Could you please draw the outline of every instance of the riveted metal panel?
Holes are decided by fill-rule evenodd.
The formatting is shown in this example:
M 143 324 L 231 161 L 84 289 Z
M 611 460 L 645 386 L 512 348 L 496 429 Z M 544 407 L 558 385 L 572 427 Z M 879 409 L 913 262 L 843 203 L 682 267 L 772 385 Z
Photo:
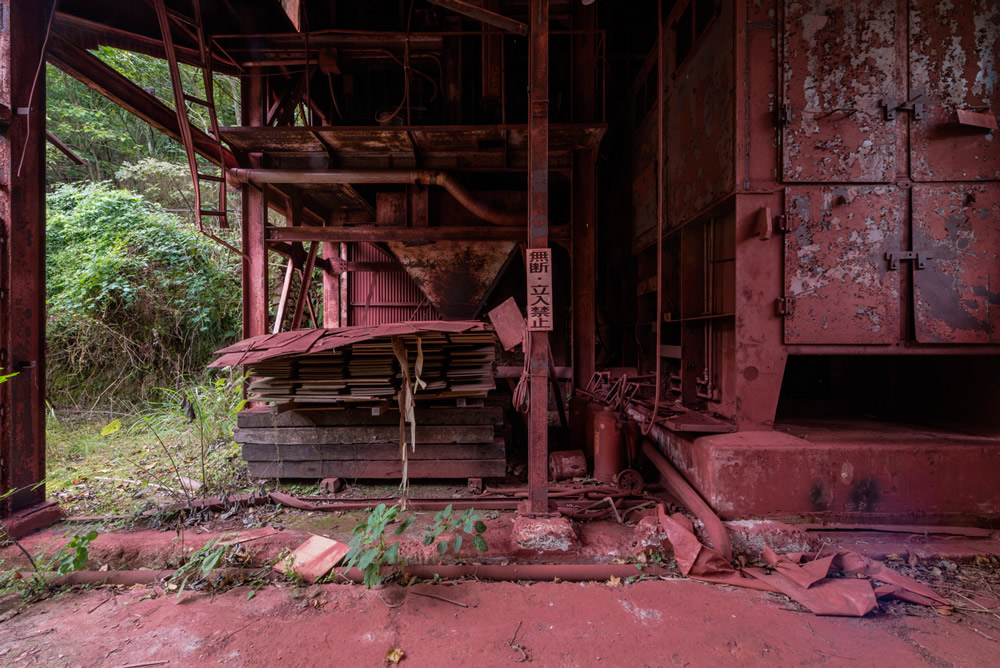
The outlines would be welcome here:
M 667 151 L 669 158 L 666 163 L 669 202 L 667 224 L 673 228 L 692 218 L 733 190 L 735 178 L 734 109 L 735 100 L 734 53 L 730 45 L 733 17 L 733 3 L 722 3 L 719 16 L 689 59 L 678 68 L 673 91 L 665 109 L 668 118 Z
M 925 268 L 914 270 L 915 323 L 917 340 L 926 343 L 1000 343 L 1000 189 L 994 184 L 915 185 L 913 195 L 914 250 L 926 257 Z
M 959 123 L 958 111 L 974 111 L 992 118 L 994 126 L 1000 109 L 1000 3 L 996 0 L 965 0 L 961 3 L 941 2 L 937 0 L 911 0 L 909 13 L 910 27 L 910 98 L 923 92 L 924 118 L 913 120 L 911 131 L 911 175 L 917 181 L 1000 179 L 1000 134 L 994 129 Z
M 896 172 L 896 124 L 885 120 L 881 101 L 902 99 L 897 71 L 896 26 L 896 0 L 786 0 L 784 26 L 783 105 L 779 110 L 779 120 L 783 125 L 783 179 L 792 182 L 885 182 L 893 180 Z
M 436 320 L 441 317 L 410 277 L 401 269 L 395 272 L 353 272 L 349 274 L 349 302 L 348 325 L 379 325 L 414 320 Z M 395 260 L 392 256 L 373 244 L 360 243 L 348 245 L 349 260 L 360 262 L 385 262 Z
M 785 342 L 801 344 L 891 344 L 899 338 L 899 271 L 890 271 L 884 253 L 900 249 L 905 210 L 900 189 L 894 186 L 806 186 L 786 188 L 786 211 L 788 232 L 785 236 Z

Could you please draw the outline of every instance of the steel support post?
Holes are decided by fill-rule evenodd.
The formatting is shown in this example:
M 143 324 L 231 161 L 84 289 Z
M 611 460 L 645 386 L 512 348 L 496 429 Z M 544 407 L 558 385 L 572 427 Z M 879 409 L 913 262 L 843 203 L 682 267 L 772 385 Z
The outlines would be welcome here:
M 590 381 L 595 369 L 596 309 L 595 301 L 596 279 L 596 152 L 588 150 L 575 152 L 573 158 L 572 187 L 572 315 L 574 385 L 583 388 Z M 596 6 L 572 3 L 572 23 L 575 33 L 572 39 L 573 89 L 573 122 L 591 123 L 597 120 L 596 65 Z
M 0 495 L 16 490 L 0 508 L 0 514 L 41 504 L 45 498 L 45 487 L 39 483 L 45 478 L 45 158 L 45 77 L 44 58 L 45 38 L 53 8 L 53 0 L 22 1 L 0 0 L 0 102 L 10 115 L 0 126 L 0 255 L 0 332 L 0 366 L 3 374 L 17 373 L 0 387 Z
M 242 187 L 242 236 L 244 257 L 242 274 L 243 304 L 243 334 L 245 338 L 268 333 L 269 308 L 268 285 L 268 252 L 265 234 L 267 219 L 267 207 L 263 188 L 247 184 Z M 266 101 L 264 91 L 264 80 L 259 71 L 254 70 L 244 79 L 241 100 L 243 123 L 252 126 L 263 126 Z
M 548 110 L 549 0 L 531 0 L 529 7 L 529 178 L 528 189 L 529 211 L 527 248 L 548 248 L 548 133 L 549 129 Z M 528 513 L 538 515 L 549 513 L 547 481 L 548 427 L 549 341 L 547 331 L 530 332 L 530 384 L 528 482 L 529 491 Z

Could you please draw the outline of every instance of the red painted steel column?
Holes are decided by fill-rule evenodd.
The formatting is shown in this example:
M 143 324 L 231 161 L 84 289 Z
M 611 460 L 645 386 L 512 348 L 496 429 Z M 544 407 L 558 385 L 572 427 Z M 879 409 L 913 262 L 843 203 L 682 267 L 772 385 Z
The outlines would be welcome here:
M 549 0 L 531 0 L 529 14 L 529 171 L 528 196 L 529 201 L 528 248 L 548 248 L 548 78 Z M 530 332 L 530 388 L 528 478 L 529 488 L 528 511 L 532 514 L 545 514 L 549 513 L 547 484 L 548 426 L 548 375 L 549 341 L 547 332 Z
M 574 152 L 572 182 L 572 258 L 573 374 L 575 387 L 585 387 L 595 371 L 596 312 L 595 300 L 596 280 L 596 152 L 591 150 Z M 597 119 L 596 72 L 596 6 L 573 3 L 572 8 L 573 29 L 582 33 L 573 35 L 573 122 L 593 122 Z
M 323 271 L 323 327 L 328 328 L 340 327 L 341 306 L 340 301 L 340 290 L 341 274 L 330 271 Z M 323 256 L 333 264 L 340 262 L 340 244 L 335 242 L 322 242 Z
M 267 220 L 266 200 L 262 188 L 245 184 L 242 188 L 242 228 L 244 257 L 242 274 L 243 304 L 243 334 L 245 338 L 268 333 L 269 315 L 268 280 L 268 251 L 265 240 L 265 231 Z M 259 70 L 254 70 L 243 80 L 242 93 L 242 116 L 244 125 L 263 126 L 266 101 L 264 93 L 264 80 Z M 256 156 L 251 156 L 252 162 Z
M 4 374 L 18 373 L 0 387 L 0 494 L 17 488 L 21 490 L 8 499 L 7 511 L 21 509 L 45 501 L 45 486 L 29 489 L 45 477 L 45 201 L 45 89 L 44 44 L 46 31 L 53 9 L 53 0 L 22 1 L 0 0 L 0 101 L 9 117 L 0 127 L 0 213 L 3 223 L 0 251 L 3 255 L 0 291 L 2 330 L 0 361 Z

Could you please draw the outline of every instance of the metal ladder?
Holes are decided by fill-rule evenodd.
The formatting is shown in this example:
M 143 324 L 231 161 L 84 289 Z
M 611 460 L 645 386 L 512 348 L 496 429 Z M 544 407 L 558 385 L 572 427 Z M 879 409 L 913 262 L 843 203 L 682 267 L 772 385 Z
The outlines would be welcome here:
M 239 253 L 238 249 L 206 230 L 205 219 L 216 219 L 219 228 L 228 229 L 225 170 L 225 150 L 221 142 L 213 90 L 212 53 L 207 42 L 202 22 L 200 0 L 189 0 L 193 8 L 193 18 L 165 7 L 165 0 L 151 0 L 158 18 L 171 79 L 173 95 L 180 133 L 194 186 L 195 208 L 199 229 L 203 233 Z M 198 47 L 199 60 L 196 66 L 201 72 L 206 99 L 185 93 L 182 83 L 172 35 L 171 21 L 192 38 Z M 207 174 L 200 171 L 192 134 L 192 124 L 188 112 L 188 103 L 205 107 L 208 111 L 210 123 L 210 135 L 218 152 L 218 174 Z M 205 208 L 202 190 L 204 182 L 215 183 L 218 189 L 218 204 L 213 208 Z

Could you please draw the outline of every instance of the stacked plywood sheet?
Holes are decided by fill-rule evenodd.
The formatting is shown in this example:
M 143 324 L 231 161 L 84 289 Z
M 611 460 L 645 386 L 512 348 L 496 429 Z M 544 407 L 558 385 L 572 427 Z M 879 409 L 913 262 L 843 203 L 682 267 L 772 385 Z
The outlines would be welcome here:
M 258 405 L 240 414 L 235 439 L 241 443 L 250 474 L 256 477 L 310 478 L 402 478 L 401 435 L 409 444 L 407 473 L 409 478 L 499 477 L 505 474 L 505 448 L 502 436 L 502 409 L 458 406 L 456 399 L 483 398 L 494 386 L 495 335 L 483 323 L 434 321 L 387 324 L 376 327 L 300 330 L 248 339 L 217 352 L 215 367 L 245 365 L 253 378 L 250 400 Z M 401 433 L 398 394 L 408 378 L 415 402 L 411 423 Z
M 352 406 L 342 408 L 276 413 L 259 406 L 240 413 L 235 438 L 239 442 L 251 476 L 262 478 L 349 478 L 399 479 L 401 475 L 399 412 L 391 409 L 374 416 L 371 409 Z M 505 450 L 502 434 L 503 412 L 500 407 L 460 408 L 453 407 L 417 407 L 416 448 L 407 454 L 409 478 L 503 477 L 506 469 Z
M 248 339 L 217 352 L 215 367 L 245 365 L 255 379 L 251 386 L 251 401 L 305 404 L 336 404 L 388 399 L 395 396 L 407 376 L 421 382 L 415 393 L 416 400 L 483 397 L 494 387 L 495 336 L 482 323 L 431 321 L 333 329 L 301 330 Z M 404 373 L 398 345 L 394 350 L 394 341 L 400 345 L 407 369 Z

